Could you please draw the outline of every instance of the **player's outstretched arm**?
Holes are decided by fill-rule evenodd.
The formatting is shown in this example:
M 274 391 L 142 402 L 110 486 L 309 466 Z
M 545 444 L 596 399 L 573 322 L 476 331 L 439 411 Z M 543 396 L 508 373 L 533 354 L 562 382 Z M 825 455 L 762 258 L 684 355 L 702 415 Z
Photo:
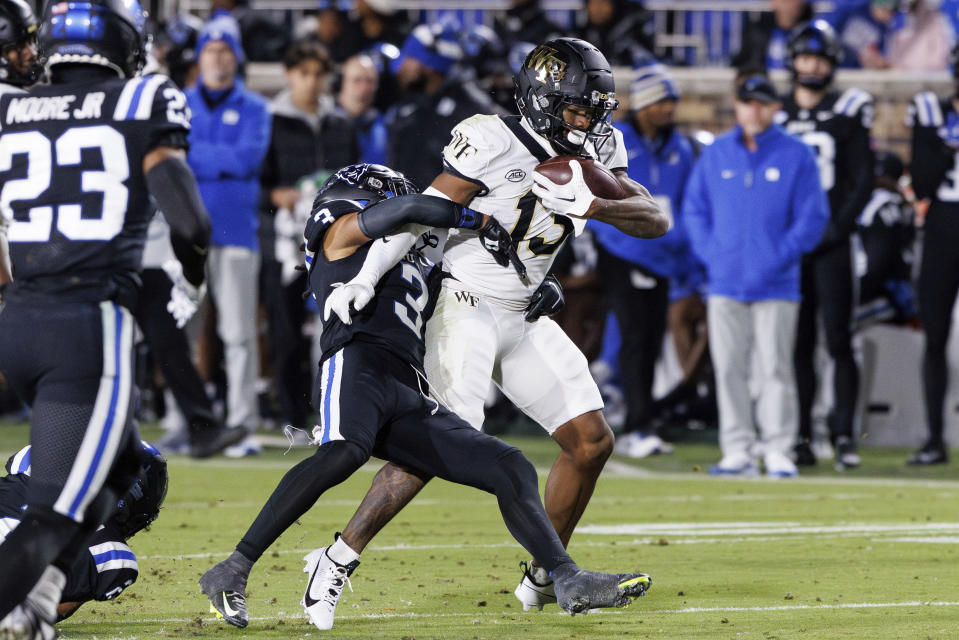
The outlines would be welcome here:
M 645 187 L 628 177 L 625 171 L 614 171 L 615 175 L 629 196 L 620 200 L 612 200 L 596 197 L 587 210 L 586 216 L 609 224 L 630 236 L 644 238 L 656 238 L 665 234 L 669 228 L 669 218 Z
M 143 170 L 149 190 L 159 208 L 163 213 L 171 229 L 171 241 L 175 255 L 181 264 L 185 279 L 194 286 L 199 286 L 204 281 L 204 268 L 211 235 L 211 224 L 192 172 L 186 162 L 186 152 L 180 147 L 159 146 L 144 157 Z

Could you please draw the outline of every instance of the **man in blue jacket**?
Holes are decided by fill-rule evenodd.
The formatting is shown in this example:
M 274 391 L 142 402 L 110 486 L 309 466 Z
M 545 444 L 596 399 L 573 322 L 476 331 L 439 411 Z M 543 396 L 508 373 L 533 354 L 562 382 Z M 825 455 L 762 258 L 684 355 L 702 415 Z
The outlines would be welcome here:
M 780 103 L 773 86 L 764 75 L 749 75 L 737 88 L 735 109 L 738 125 L 704 150 L 689 179 L 683 201 L 683 218 L 694 251 L 706 266 L 709 284 L 708 319 L 710 349 L 716 375 L 722 460 L 709 470 L 714 474 L 758 475 L 757 458 L 762 455 L 767 475 L 778 477 L 797 476 L 797 468 L 789 456 L 798 431 L 798 403 L 792 361 L 800 298 L 800 267 L 802 255 L 818 245 L 830 213 L 811 149 L 772 123 Z M 751 362 L 759 368 L 751 376 L 760 386 L 756 412 L 762 441 L 755 434 L 749 384 Z
M 200 191 L 211 218 L 213 233 L 208 261 L 210 292 L 218 312 L 217 331 L 223 343 L 228 387 L 226 425 L 251 430 L 256 427 L 257 411 L 256 379 L 258 374 L 256 332 L 257 280 L 260 260 L 257 238 L 260 167 L 269 145 L 271 121 L 266 101 L 246 88 L 236 72 L 244 57 L 237 24 L 229 15 L 220 15 L 209 22 L 199 36 L 197 45 L 200 75 L 197 86 L 185 92 L 193 116 L 188 161 L 196 176 Z M 240 451 L 255 450 L 256 444 L 249 442 L 238 445 Z
M 598 246 L 597 266 L 603 282 L 607 299 L 620 331 L 621 341 L 617 358 L 627 411 L 623 434 L 616 439 L 616 451 L 622 455 L 639 458 L 655 453 L 668 453 L 672 449 L 652 431 L 653 387 L 655 365 L 660 353 L 666 328 L 671 279 L 684 279 L 688 271 L 696 268 L 684 228 L 675 221 L 667 234 L 655 239 L 633 238 L 607 224 L 591 220 L 588 225 L 595 235 Z M 622 132 L 629 159 L 628 176 L 645 186 L 672 218 L 679 212 L 683 189 L 692 168 L 694 153 L 690 142 L 674 128 L 674 116 L 679 94 L 674 82 L 662 64 L 655 62 L 638 70 L 630 95 L 630 118 L 614 123 Z

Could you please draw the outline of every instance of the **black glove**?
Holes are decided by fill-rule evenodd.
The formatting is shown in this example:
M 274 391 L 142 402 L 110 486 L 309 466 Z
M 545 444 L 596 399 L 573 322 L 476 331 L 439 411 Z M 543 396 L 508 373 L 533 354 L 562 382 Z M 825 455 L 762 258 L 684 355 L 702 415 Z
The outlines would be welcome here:
M 553 316 L 565 307 L 565 299 L 562 287 L 557 279 L 552 275 L 548 275 L 534 292 L 524 313 L 524 317 L 527 322 L 534 322 L 543 316 Z
M 499 266 L 506 267 L 512 264 L 520 278 L 526 280 L 526 267 L 516 254 L 516 247 L 506 231 L 494 218 L 490 217 L 483 228 L 479 230 L 480 241 Z

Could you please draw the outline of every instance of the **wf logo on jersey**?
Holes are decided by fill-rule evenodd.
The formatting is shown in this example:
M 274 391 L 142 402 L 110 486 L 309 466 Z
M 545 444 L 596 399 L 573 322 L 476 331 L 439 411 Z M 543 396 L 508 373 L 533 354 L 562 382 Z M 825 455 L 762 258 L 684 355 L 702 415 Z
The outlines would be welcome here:
M 545 45 L 541 45 L 534 50 L 530 55 L 527 67 L 537 72 L 536 78 L 539 82 L 546 83 L 548 78 L 552 83 L 558 83 L 565 77 L 566 71 L 567 63 L 558 57 L 558 52 L 554 49 Z
M 452 139 L 447 148 L 450 154 L 457 159 L 461 159 L 469 157 L 476 153 L 476 148 L 471 144 L 469 139 L 458 130 L 454 130 Z
M 465 291 L 458 291 L 453 294 L 457 301 L 461 303 L 465 303 L 474 308 L 478 306 L 479 298 Z

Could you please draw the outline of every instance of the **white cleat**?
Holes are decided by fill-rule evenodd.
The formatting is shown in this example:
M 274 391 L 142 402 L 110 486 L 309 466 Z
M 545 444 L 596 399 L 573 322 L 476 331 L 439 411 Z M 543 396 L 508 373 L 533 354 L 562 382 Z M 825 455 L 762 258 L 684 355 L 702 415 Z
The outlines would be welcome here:
M 523 578 L 513 593 L 522 605 L 524 611 L 529 611 L 535 606 L 540 612 L 546 604 L 555 604 L 557 600 L 552 579 L 551 580 L 544 568 L 532 566 L 524 561 L 519 564 L 523 569 Z
M 344 566 L 333 562 L 327 554 L 328 546 L 313 551 L 304 557 L 307 566 L 302 570 L 310 575 L 309 581 L 301 603 L 311 623 L 321 630 L 330 630 L 333 626 L 336 607 L 341 596 L 344 586 L 352 587 L 349 577 L 359 564 L 358 560 Z
M 23 602 L 15 607 L 0 623 L 0 640 L 53 640 L 58 635 L 54 627 L 57 617 L 57 608 L 66 580 L 64 573 L 54 566 L 49 566 Z

